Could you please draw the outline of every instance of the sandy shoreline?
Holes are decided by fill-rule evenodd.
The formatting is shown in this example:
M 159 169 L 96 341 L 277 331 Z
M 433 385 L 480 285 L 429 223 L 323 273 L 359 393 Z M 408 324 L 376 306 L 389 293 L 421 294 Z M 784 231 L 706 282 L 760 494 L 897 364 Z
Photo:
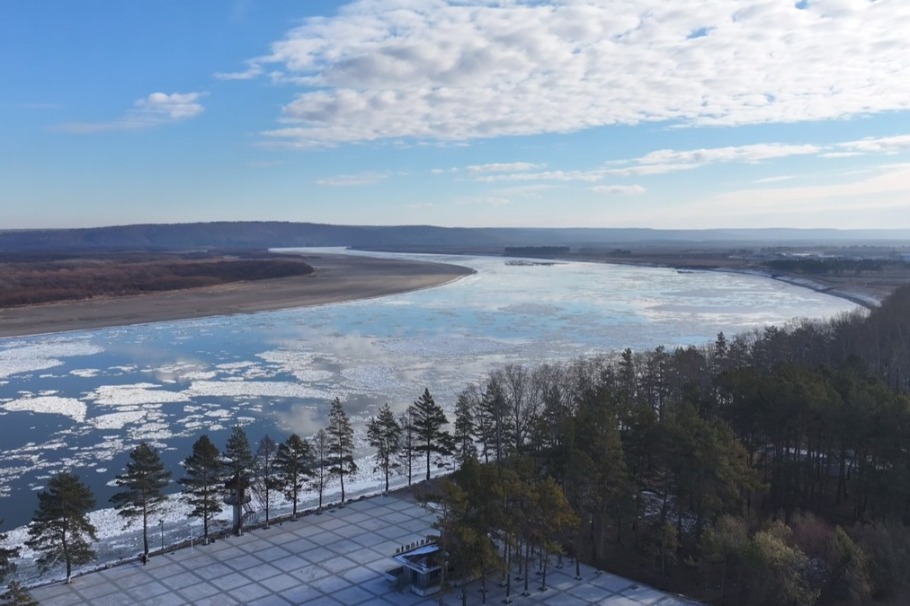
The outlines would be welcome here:
M 473 273 L 470 268 L 454 265 L 419 261 L 340 255 L 319 254 L 304 257 L 315 271 L 309 276 L 234 283 L 212 287 L 14 308 L 0 309 L 0 338 L 32 335 L 223 315 L 229 315 L 318 305 L 378 297 L 442 285 Z

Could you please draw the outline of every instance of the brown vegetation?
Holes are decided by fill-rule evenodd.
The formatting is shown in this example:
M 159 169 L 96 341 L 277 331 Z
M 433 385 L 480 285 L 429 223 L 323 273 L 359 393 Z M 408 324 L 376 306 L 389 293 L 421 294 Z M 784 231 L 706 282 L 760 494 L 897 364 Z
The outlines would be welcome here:
M 308 275 L 314 271 L 303 259 L 268 253 L 130 253 L 71 255 L 5 255 L 0 258 L 0 306 L 5 308 L 56 302 L 120 296 L 212 286 L 235 282 Z

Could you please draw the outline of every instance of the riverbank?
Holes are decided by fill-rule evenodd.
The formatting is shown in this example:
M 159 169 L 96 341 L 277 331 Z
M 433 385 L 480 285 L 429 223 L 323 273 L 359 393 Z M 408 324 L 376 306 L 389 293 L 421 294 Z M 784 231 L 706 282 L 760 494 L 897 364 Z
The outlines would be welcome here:
M 895 266 L 881 271 L 845 272 L 836 274 L 810 275 L 772 271 L 767 267 L 750 260 L 723 255 L 690 254 L 676 252 L 656 255 L 636 255 L 613 257 L 584 255 L 560 257 L 566 260 L 573 260 L 645 267 L 658 267 L 674 269 L 682 273 L 700 271 L 742 274 L 758 276 L 783 282 L 846 300 L 869 309 L 875 308 L 896 289 L 910 282 L 910 266 L 901 267 Z
M 216 286 L 119 297 L 114 297 L 0 309 L 0 338 L 82 330 L 213 316 L 242 314 L 319 305 L 384 296 L 439 286 L 474 273 L 471 269 L 455 265 L 408 260 L 376 258 L 361 256 L 319 254 L 303 257 L 315 269 L 311 275 L 244 282 L 237 282 Z

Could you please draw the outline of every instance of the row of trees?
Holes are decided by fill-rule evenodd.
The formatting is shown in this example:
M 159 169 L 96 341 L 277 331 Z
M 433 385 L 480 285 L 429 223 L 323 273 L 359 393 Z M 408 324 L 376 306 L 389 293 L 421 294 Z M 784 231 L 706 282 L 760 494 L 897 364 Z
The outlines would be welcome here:
M 211 521 L 224 509 L 225 501 L 244 504 L 248 491 L 255 498 L 268 527 L 277 500 L 281 495 L 291 504 L 292 516 L 296 518 L 301 500 L 310 489 L 318 495 L 318 510 L 322 509 L 326 486 L 334 479 L 339 480 L 342 503 L 346 497 L 345 480 L 358 471 L 354 456 L 355 445 L 353 428 L 340 400 L 336 398 L 330 405 L 327 425 L 308 440 L 294 434 L 278 445 L 268 434 L 260 440 L 254 453 L 244 428 L 237 426 L 233 428 L 222 453 L 206 434 L 198 438 L 183 463 L 184 475 L 177 480 L 183 491 L 182 499 L 191 506 L 190 516 L 202 520 L 204 542 L 209 540 Z M 51 477 L 46 490 L 38 494 L 39 504 L 30 526 L 27 545 L 41 554 L 37 563 L 42 571 L 63 563 L 69 583 L 73 567 L 89 562 L 96 555 L 90 544 L 98 539 L 88 514 L 97 505 L 91 490 L 73 473 L 63 472 Z M 427 390 L 399 420 L 386 404 L 368 424 L 367 437 L 374 449 L 377 468 L 383 471 L 387 491 L 391 473 L 407 465 L 409 484 L 415 457 L 425 455 L 429 479 L 431 456 L 449 454 L 452 439 L 442 428 L 448 423 L 442 409 Z M 172 472 L 166 469 L 157 450 L 143 441 L 131 451 L 124 472 L 114 480 L 120 490 L 111 498 L 111 502 L 128 524 L 138 523 L 142 528 L 143 561 L 147 561 L 150 551 L 148 536 L 149 519 L 161 513 L 167 498 L 166 492 L 172 481 Z M 0 553 L 0 581 L 12 570 L 20 549 L 1 548 Z M 233 531 L 241 532 L 242 518 Z

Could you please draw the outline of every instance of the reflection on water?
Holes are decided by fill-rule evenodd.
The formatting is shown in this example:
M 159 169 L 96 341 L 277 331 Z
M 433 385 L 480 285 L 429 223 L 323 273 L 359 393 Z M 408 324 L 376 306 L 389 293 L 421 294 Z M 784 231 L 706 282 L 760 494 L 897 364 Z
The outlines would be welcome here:
M 509 265 L 496 257 L 426 257 L 471 266 L 477 273 L 443 287 L 365 301 L 236 316 L 159 323 L 0 341 L 0 441 L 4 455 L 0 479 L 0 508 L 8 526 L 28 521 L 36 502 L 30 493 L 52 473 L 68 467 L 77 471 L 95 488 L 100 507 L 110 498 L 112 477 L 123 469 L 127 452 L 141 440 L 154 441 L 178 476 L 177 462 L 188 454 L 190 442 L 205 431 L 222 446 L 228 429 L 237 422 L 246 423 L 252 440 L 267 432 L 281 440 L 292 430 L 307 436 L 324 425 L 330 399 L 340 397 L 358 428 L 384 401 L 401 411 L 427 387 L 450 410 L 457 392 L 493 367 L 508 362 L 531 363 L 570 359 L 588 353 L 706 343 L 721 330 L 729 334 L 798 317 L 826 317 L 855 308 L 848 302 L 758 277 L 702 272 L 680 274 L 673 270 L 576 263 L 549 265 Z

